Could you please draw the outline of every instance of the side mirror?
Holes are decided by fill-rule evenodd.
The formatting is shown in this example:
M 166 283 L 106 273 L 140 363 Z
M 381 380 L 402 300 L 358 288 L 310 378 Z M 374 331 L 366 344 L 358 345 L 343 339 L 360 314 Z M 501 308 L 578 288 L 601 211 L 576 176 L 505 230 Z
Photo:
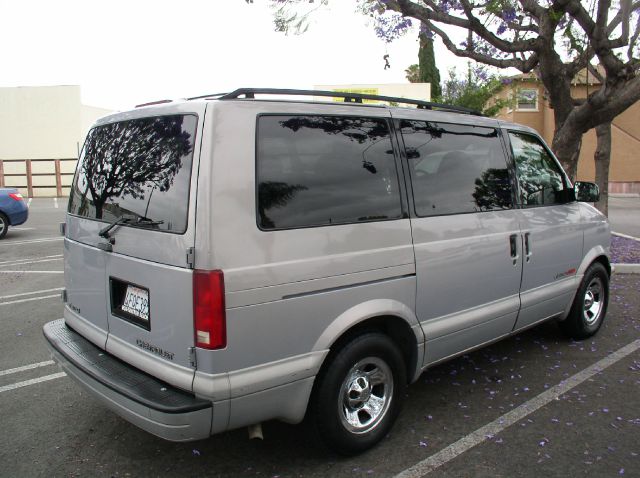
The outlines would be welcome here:
M 600 201 L 600 196 L 599 187 L 594 183 L 588 182 L 576 181 L 574 187 L 577 201 L 594 203 Z

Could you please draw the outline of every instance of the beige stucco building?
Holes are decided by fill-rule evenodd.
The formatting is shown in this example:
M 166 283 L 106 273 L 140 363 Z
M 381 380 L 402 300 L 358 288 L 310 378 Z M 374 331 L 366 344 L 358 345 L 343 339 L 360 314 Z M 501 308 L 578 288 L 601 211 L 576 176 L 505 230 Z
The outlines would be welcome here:
M 612 126 L 612 144 L 609 177 L 609 193 L 640 193 L 640 102 L 638 102 L 614 119 Z M 499 118 L 533 127 L 540 133 L 548 144 L 552 142 L 555 124 L 553 113 L 541 82 L 532 74 L 513 76 L 511 86 L 502 91 L 502 95 L 513 95 L 514 99 L 512 106 L 501 111 Z M 577 172 L 577 180 L 594 181 L 595 177 L 594 155 L 596 147 L 595 129 L 584 134 Z M 584 98 L 601 85 L 590 73 L 582 72 L 575 80 L 572 92 L 573 98 Z
M 89 106 L 82 104 L 80 87 L 76 85 L 63 86 L 19 87 L 0 87 L 0 186 L 16 187 L 26 196 L 46 196 L 67 195 L 72 179 L 78 154 L 87 131 L 93 122 L 99 117 L 109 114 L 111 110 Z

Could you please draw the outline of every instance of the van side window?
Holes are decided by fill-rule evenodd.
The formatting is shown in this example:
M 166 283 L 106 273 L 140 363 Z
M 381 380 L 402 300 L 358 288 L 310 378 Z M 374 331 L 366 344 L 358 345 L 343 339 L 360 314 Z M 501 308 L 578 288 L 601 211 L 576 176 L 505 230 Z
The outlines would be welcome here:
M 509 132 L 510 141 L 516 168 L 520 191 L 520 201 L 523 206 L 540 206 L 566 203 L 568 198 L 566 184 L 560 169 L 543 144 L 534 136 L 522 133 Z
M 259 117 L 257 139 L 257 185 L 258 223 L 261 229 L 267 230 L 394 219 L 401 217 L 401 204 L 398 179 L 388 123 L 384 119 L 332 116 L 294 116 L 267 115 Z
M 511 182 L 503 149 L 496 129 L 492 128 L 429 122 L 403 120 L 400 124 L 409 164 L 416 212 L 418 216 L 429 216 L 509 209 L 513 207 Z

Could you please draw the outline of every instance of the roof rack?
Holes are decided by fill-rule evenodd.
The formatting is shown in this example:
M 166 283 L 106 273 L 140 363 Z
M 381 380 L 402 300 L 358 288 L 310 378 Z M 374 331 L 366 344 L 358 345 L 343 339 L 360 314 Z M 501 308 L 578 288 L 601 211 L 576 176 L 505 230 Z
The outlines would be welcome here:
M 210 98 L 212 99 L 229 94 L 230 93 L 224 92 L 226 93 L 220 93 L 210 94 L 186 98 L 186 100 L 190 100 L 205 99 Z
M 484 116 L 481 112 L 468 108 L 437 103 L 414 99 L 347 92 L 316 90 L 281 89 L 269 88 L 241 88 L 226 94 L 205 95 L 188 99 L 193 99 L 214 98 L 220 100 L 238 99 L 241 97 L 248 99 L 254 99 L 256 94 L 273 95 L 304 96 L 343 98 L 343 102 L 363 104 L 363 100 L 374 100 L 404 104 L 416 105 L 420 109 L 438 110 Z

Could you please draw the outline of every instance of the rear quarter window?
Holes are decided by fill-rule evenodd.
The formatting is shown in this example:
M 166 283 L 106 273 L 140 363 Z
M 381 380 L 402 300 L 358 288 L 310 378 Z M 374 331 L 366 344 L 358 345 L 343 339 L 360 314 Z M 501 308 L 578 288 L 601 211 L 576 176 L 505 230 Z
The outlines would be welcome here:
M 78 165 L 71 190 L 68 212 L 77 216 L 103 221 L 112 222 L 126 214 L 163 223 L 152 226 L 156 230 L 183 234 L 186 230 L 190 183 L 197 119 L 196 115 L 168 115 L 111 123 L 93 128 L 88 135 Z
M 267 230 L 329 225 L 395 219 L 401 217 L 401 204 L 398 178 L 388 122 L 384 119 L 372 118 L 329 116 L 270 116 L 259 116 L 257 142 L 257 185 L 258 223 L 261 229 Z

